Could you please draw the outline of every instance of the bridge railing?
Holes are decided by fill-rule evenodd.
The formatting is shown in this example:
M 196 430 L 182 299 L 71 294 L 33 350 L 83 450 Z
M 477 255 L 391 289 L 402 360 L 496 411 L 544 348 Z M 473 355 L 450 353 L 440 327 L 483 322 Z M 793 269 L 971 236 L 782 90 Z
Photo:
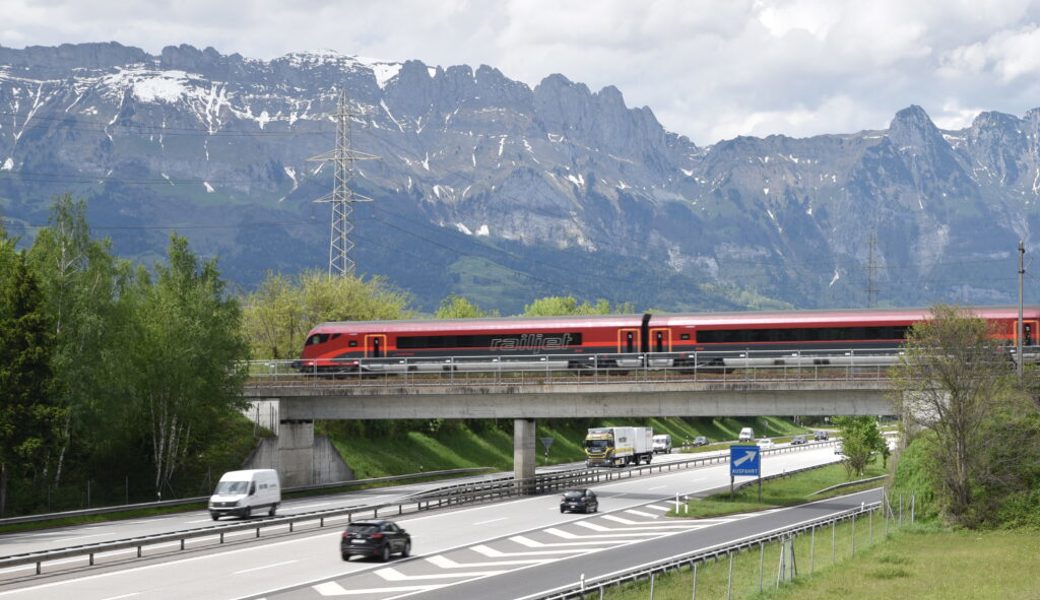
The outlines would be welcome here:
M 386 358 L 351 358 L 340 361 L 324 360 L 319 365 L 301 366 L 301 361 L 263 360 L 250 362 L 249 371 L 252 384 L 311 385 L 322 382 L 347 385 L 449 385 L 468 383 L 511 385 L 529 383 L 603 383 L 641 381 L 695 381 L 716 382 L 884 379 L 888 377 L 888 370 L 898 363 L 902 354 L 899 349 L 831 349 L 784 351 L 759 350 L 665 353 L 544 354 L 521 356 L 455 356 L 431 358 L 398 357 Z

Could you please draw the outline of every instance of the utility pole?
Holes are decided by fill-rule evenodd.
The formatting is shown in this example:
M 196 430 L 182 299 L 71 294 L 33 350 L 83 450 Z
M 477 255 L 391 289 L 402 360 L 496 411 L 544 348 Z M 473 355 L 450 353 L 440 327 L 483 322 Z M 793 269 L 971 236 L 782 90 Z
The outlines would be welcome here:
M 1017 326 L 1017 343 L 1016 348 L 1017 374 L 1020 381 L 1023 377 L 1023 365 L 1024 361 L 1023 350 L 1023 337 L 1024 331 L 1023 327 L 1024 279 L 1025 270 L 1024 265 L 1024 256 L 1025 252 L 1024 241 L 1020 240 L 1018 245 L 1019 259 L 1019 267 L 1018 271 L 1019 279 L 1019 308 Z
M 351 219 L 352 203 L 372 200 L 369 198 L 352 192 L 348 185 L 354 161 L 379 158 L 376 156 L 352 150 L 350 146 L 350 123 L 351 117 L 346 90 L 340 90 L 336 117 L 337 129 L 336 146 L 333 151 L 307 159 L 312 161 L 333 163 L 335 168 L 333 192 L 314 202 L 331 204 L 332 211 L 329 256 L 329 277 L 353 275 L 355 270 L 355 263 L 350 254 L 355 245 L 349 237 L 353 227 Z

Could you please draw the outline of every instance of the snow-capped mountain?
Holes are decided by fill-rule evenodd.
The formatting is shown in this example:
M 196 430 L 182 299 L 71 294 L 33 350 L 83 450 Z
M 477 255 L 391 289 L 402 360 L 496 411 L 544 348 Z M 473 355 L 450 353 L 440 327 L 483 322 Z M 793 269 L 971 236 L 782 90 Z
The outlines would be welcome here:
M 360 273 L 385 275 L 429 309 L 450 293 L 464 294 L 485 306 L 515 312 L 534 297 L 555 294 L 633 302 L 636 308 L 683 309 L 787 302 L 800 307 L 864 305 L 869 269 L 882 302 L 896 304 L 1013 302 L 1017 297 L 1015 246 L 1036 224 L 1040 182 L 1037 109 L 1022 118 L 986 112 L 964 131 L 940 131 L 918 106 L 899 111 L 888 130 L 807 138 L 738 138 L 703 148 L 662 128 L 648 108 L 629 108 L 613 86 L 595 92 L 554 74 L 532 88 L 486 66 L 432 67 L 417 61 L 395 63 L 325 52 L 296 53 L 266 62 L 185 46 L 165 48 L 159 56 L 112 43 L 0 50 L 0 206 L 8 230 L 27 239 L 46 219 L 51 196 L 66 192 L 89 199 L 91 224 L 122 254 L 147 259 L 160 254 L 172 229 L 188 236 L 197 252 L 219 255 L 225 276 L 249 288 L 268 270 L 290 271 L 328 265 L 329 206 L 312 202 L 333 187 L 330 166 L 309 159 L 334 147 L 336 99 L 343 88 L 350 96 L 352 147 L 380 158 L 356 163 L 352 189 L 376 201 L 355 205 L 355 256 Z

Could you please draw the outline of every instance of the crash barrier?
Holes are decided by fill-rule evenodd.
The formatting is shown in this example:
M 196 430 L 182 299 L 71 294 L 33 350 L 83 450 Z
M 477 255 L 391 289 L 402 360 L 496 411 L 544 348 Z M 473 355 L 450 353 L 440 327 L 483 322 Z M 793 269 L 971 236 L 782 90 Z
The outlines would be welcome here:
M 136 510 L 183 506 L 208 503 L 210 496 L 195 497 L 158 501 L 127 504 L 42 514 L 13 517 L 0 519 L 0 526 L 97 515 Z M 432 477 L 442 477 L 491 471 L 492 467 L 476 467 L 414 473 L 410 474 L 298 486 L 282 488 L 284 493 L 289 494 L 346 488 Z
M 766 582 L 764 558 L 767 544 L 779 543 L 779 559 L 775 574 L 771 572 L 768 581 L 778 587 L 798 575 L 798 552 L 806 553 L 809 557 L 808 572 L 814 572 L 817 553 L 817 533 L 825 538 L 818 543 L 823 546 L 830 537 L 831 564 L 835 563 L 835 530 L 838 525 L 847 522 L 851 524 L 851 553 L 855 554 L 857 546 L 856 522 L 867 519 L 866 532 L 861 529 L 859 547 L 864 546 L 864 536 L 871 545 L 875 537 L 874 515 L 880 515 L 884 523 L 884 535 L 888 534 L 891 524 L 898 528 L 913 521 L 913 512 L 904 521 L 903 496 L 899 500 L 899 513 L 890 502 L 886 493 L 883 500 L 831 515 L 668 558 L 588 579 L 581 575 L 574 583 L 524 597 L 518 600 L 558 600 L 603 598 L 607 588 L 649 582 L 651 599 L 657 577 L 686 570 L 690 573 L 690 592 L 687 597 L 697 598 L 697 569 L 724 560 L 728 561 L 729 576 L 726 585 L 725 597 L 730 598 L 734 589 L 733 567 L 734 559 L 741 553 L 758 550 L 760 557 L 756 573 L 758 590 L 762 591 Z M 805 536 L 809 536 L 809 551 L 805 550 Z M 801 550 L 796 553 L 796 543 L 798 539 Z M 912 495 L 908 502 L 912 507 L 914 499 Z M 749 585 L 745 588 L 754 588 L 754 582 Z
M 65 560 L 86 558 L 87 566 L 94 566 L 101 554 L 108 558 L 142 558 L 146 547 L 173 549 L 179 551 L 188 550 L 190 540 L 195 547 L 213 543 L 224 544 L 230 536 L 239 539 L 248 532 L 252 539 L 260 538 L 262 531 L 272 535 L 291 533 L 301 527 L 321 528 L 334 524 L 339 526 L 357 519 L 395 516 L 471 503 L 497 500 L 512 496 L 552 493 L 566 488 L 663 472 L 729 462 L 729 453 L 716 455 L 663 464 L 638 466 L 625 469 L 585 469 L 540 475 L 534 478 L 517 480 L 509 478 L 499 481 L 445 486 L 434 491 L 420 492 L 394 503 L 360 507 L 342 507 L 278 517 L 266 517 L 239 523 L 218 524 L 200 528 L 67 547 L 0 557 L 0 570 L 34 564 L 36 576 L 42 574 L 44 564 Z M 829 441 L 763 450 L 763 454 L 778 454 L 830 445 L 835 442 Z

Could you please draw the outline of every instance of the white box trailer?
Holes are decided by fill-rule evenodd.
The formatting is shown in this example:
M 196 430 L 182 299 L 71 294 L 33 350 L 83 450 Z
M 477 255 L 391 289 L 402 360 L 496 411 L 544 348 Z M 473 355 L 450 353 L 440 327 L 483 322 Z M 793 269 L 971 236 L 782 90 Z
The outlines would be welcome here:
M 650 465 L 653 455 L 653 433 L 650 427 L 599 427 L 601 428 L 589 428 L 584 444 L 587 459 L 586 466 L 623 466 L 645 462 Z

